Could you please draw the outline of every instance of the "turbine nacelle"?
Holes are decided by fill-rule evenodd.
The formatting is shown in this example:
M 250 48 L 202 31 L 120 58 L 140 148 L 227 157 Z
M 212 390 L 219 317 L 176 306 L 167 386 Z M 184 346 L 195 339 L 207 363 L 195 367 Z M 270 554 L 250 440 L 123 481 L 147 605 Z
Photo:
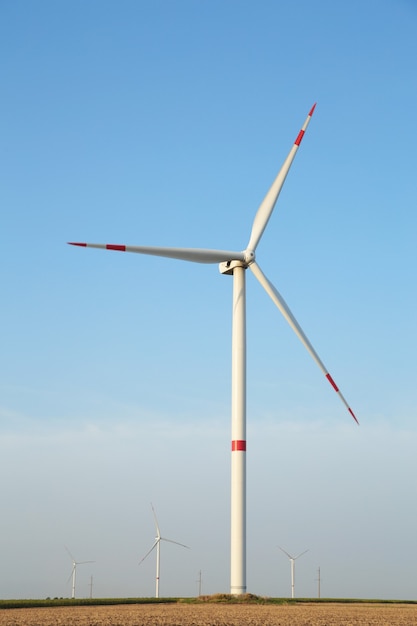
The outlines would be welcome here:
M 242 267 L 246 270 L 255 260 L 255 251 L 247 249 L 242 252 L 243 260 L 231 260 L 219 263 L 219 269 L 220 273 L 227 275 L 232 275 L 234 268 L 238 267 Z

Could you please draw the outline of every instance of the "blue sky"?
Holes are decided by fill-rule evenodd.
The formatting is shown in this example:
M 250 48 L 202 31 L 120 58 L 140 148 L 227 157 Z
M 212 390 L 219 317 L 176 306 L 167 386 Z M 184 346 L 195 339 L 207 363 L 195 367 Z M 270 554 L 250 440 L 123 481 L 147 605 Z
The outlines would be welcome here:
M 253 217 L 314 102 L 318 105 L 256 255 L 261 267 L 284 297 L 362 423 L 357 427 L 254 277 L 248 276 L 248 591 L 265 595 L 290 596 L 290 565 L 278 545 L 295 554 L 309 550 L 296 564 L 296 596 L 316 596 L 318 566 L 323 597 L 416 598 L 416 505 L 415 493 L 416 458 L 416 211 L 417 9 L 413 0 L 296 1 L 73 1 L 32 3 L 15 0 L 0 3 L 0 67 L 2 87 L 1 217 L 2 355 L 0 362 L 0 440 L 2 511 L 0 526 L 0 598 L 70 596 L 71 563 L 65 545 L 78 560 L 96 561 L 78 568 L 77 596 L 89 596 L 91 575 L 96 596 L 154 595 L 154 556 L 137 566 L 155 537 L 150 501 L 157 509 L 162 535 L 191 546 L 190 552 L 166 543 L 162 548 L 160 595 L 196 595 L 200 569 L 205 594 L 229 590 L 231 279 L 220 275 L 217 267 L 69 247 L 67 241 L 243 249 L 247 244 Z

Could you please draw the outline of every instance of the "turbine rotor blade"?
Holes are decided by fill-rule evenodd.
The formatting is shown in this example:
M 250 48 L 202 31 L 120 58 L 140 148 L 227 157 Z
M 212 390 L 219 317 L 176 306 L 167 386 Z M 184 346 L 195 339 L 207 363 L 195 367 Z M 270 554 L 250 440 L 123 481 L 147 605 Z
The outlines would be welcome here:
M 293 560 L 295 558 L 291 556 L 287 551 L 282 548 L 283 547 L 278 546 L 279 549 L 289 557 L 289 559 Z
M 297 559 L 303 555 L 307 552 L 308 552 L 308 549 L 299 554 L 295 557 L 294 558 L 295 561 Z
M 161 540 L 175 544 L 183 547 L 188 549 L 192 549 L 190 547 L 184 544 L 162 537 L 161 536 Z
M 68 576 L 67 585 L 68 583 L 71 579 L 73 576 L 74 571 L 76 568 L 76 566 L 74 565 L 71 571 L 71 573 L 69 577 Z
M 64 546 L 72 561 L 75 562 L 75 559 L 67 547 L 68 546 Z
M 255 251 L 269 220 L 292 163 L 296 154 L 315 109 L 316 104 L 314 104 L 309 113 L 282 167 L 258 209 L 253 224 L 250 239 L 247 248 L 249 250 Z
M 151 502 L 151 507 L 153 512 L 155 523 L 157 531 L 157 539 L 159 539 L 161 538 L 160 531 L 156 514 L 155 510 L 152 503 Z
M 103 244 L 87 243 L 69 242 L 67 244 L 82 247 L 87 247 L 125 252 L 130 252 L 148 255 L 164 257 L 193 262 L 211 264 L 237 260 L 245 261 L 245 254 L 241 251 L 230 251 L 211 249 L 187 248 L 158 247 L 150 246 L 136 246 L 113 244 Z
M 254 262 L 249 266 L 253 273 L 280 311 L 286 320 L 322 371 L 338 395 L 350 414 L 359 426 L 357 418 L 326 368 L 316 352 L 295 318 L 281 295 L 263 273 L 259 266 Z
M 139 562 L 139 565 L 145 560 L 157 545 L 159 543 L 160 539 L 159 537 L 158 540 L 157 538 L 151 548 Z

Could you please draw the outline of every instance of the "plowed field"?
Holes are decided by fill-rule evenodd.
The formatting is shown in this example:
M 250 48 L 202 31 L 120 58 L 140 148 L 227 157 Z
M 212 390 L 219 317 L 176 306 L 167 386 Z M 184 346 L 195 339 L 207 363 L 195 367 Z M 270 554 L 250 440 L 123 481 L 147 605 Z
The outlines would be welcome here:
M 84 606 L 20 609 L 6 609 L 0 611 L 0 626 L 417 626 L 417 605 L 363 604 L 332 604 L 272 605 L 180 604 L 93 606 Z

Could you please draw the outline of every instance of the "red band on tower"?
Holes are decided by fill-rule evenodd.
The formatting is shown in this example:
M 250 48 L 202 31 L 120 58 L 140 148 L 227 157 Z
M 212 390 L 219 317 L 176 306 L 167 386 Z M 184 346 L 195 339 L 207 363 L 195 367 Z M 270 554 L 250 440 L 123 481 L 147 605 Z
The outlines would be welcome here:
M 246 451 L 246 441 L 244 440 L 232 440 L 232 451 Z

